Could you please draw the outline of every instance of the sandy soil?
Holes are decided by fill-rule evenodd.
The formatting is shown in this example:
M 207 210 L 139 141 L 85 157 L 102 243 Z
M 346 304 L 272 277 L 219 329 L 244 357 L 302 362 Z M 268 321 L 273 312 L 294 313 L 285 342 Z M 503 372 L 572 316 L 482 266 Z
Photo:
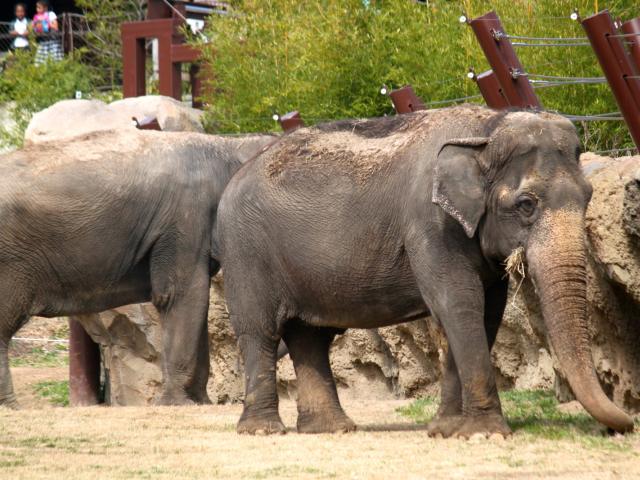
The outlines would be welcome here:
M 435 440 L 427 437 L 424 428 L 397 414 L 396 409 L 409 401 L 345 402 L 346 409 L 361 428 L 355 434 L 310 436 L 296 434 L 292 428 L 287 435 L 271 437 L 238 436 L 234 429 L 241 410 L 239 405 L 196 407 L 128 407 L 52 408 L 37 400 L 25 402 L 31 384 L 44 379 L 64 379 L 66 372 L 64 368 L 40 369 L 26 367 L 13 369 L 21 401 L 30 408 L 18 411 L 0 410 L 0 478 L 23 479 L 87 479 L 100 478 L 119 479 L 142 478 L 166 479 L 247 478 L 263 479 L 280 478 L 424 478 L 437 479 L 460 478 L 546 478 L 581 479 L 640 478 L 640 438 L 634 440 L 633 449 L 621 451 L 571 441 L 534 440 L 519 433 L 509 440 L 473 442 L 456 440 Z M 291 427 L 295 424 L 295 404 L 284 400 L 281 409 L 285 423 Z

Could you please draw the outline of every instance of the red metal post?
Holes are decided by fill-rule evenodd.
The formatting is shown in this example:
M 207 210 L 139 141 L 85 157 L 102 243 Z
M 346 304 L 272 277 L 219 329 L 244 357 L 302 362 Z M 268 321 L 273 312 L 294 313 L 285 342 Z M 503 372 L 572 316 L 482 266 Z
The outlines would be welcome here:
M 175 63 L 172 58 L 173 46 L 173 26 L 169 29 L 164 31 L 158 37 L 159 78 L 159 90 L 160 94 L 180 100 L 182 96 L 181 81 L 181 63 Z
M 585 19 L 581 22 L 584 29 L 610 86 L 636 146 L 640 149 L 640 82 L 637 78 L 633 78 L 636 74 L 628 54 L 620 37 L 616 37 L 617 31 L 608 11 L 604 10 Z
M 525 108 L 541 107 L 540 103 L 512 46 L 496 13 L 492 11 L 469 22 L 502 89 L 504 95 L 510 105 Z
M 474 77 L 480 91 L 489 107 L 496 109 L 502 109 L 510 107 L 509 103 L 505 97 L 499 82 L 495 74 L 491 69 Z
M 398 114 L 408 113 L 426 109 L 426 107 L 421 99 L 416 94 L 411 85 L 407 85 L 389 93 L 390 97 L 395 109 Z
M 626 40 L 631 54 L 631 59 L 635 65 L 636 72 L 640 72 L 640 17 L 638 17 L 621 24 L 621 29 L 625 34 L 630 35 Z
M 159 91 L 161 95 L 169 96 L 179 100 L 182 98 L 182 81 L 181 64 L 197 62 L 201 54 L 199 49 L 183 43 L 184 37 L 175 31 L 182 25 L 183 20 L 174 18 L 164 18 L 133 22 L 122 23 L 121 29 L 123 44 L 123 93 L 125 98 L 144 95 L 146 90 L 145 65 L 146 60 L 145 41 L 149 38 L 157 38 L 159 55 Z M 194 92 L 194 106 L 197 106 L 197 99 L 201 94 L 199 81 L 192 78 L 192 86 L 198 91 Z
M 82 406 L 95 405 L 99 403 L 100 377 L 100 352 L 99 347 L 86 332 L 80 323 L 70 317 L 69 322 L 70 331 L 69 340 L 69 378 L 70 404 L 73 406 Z
M 123 47 L 123 96 L 126 98 L 146 95 L 145 65 L 146 55 L 144 38 L 139 38 L 133 30 L 126 24 L 122 24 L 121 29 Z
M 284 132 L 288 133 L 304 126 L 304 122 L 301 117 L 298 111 L 293 111 L 281 116 L 278 120 Z

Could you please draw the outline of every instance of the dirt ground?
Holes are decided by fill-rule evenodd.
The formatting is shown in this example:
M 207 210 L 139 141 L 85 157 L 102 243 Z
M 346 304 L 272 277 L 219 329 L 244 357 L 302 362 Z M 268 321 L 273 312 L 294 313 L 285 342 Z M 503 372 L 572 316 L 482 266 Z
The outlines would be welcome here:
M 113 479 L 302 478 L 400 478 L 405 479 L 494 478 L 517 479 L 549 478 L 581 479 L 640 478 L 640 434 L 627 437 L 619 449 L 614 443 L 535 439 L 521 432 L 506 440 L 485 441 L 437 440 L 428 438 L 424 427 L 397 413 L 397 408 L 408 405 L 409 401 L 345 401 L 346 410 L 361 428 L 355 434 L 309 436 L 295 433 L 295 404 L 290 401 L 282 401 L 283 420 L 290 430 L 285 436 L 265 437 L 237 436 L 234 427 L 242 408 L 238 405 L 195 407 L 125 407 L 55 408 L 33 394 L 32 385 L 43 380 L 61 380 L 66 378 L 66 367 L 19 367 L 13 369 L 18 396 L 26 409 L 18 411 L 0 410 L 0 479 L 82 479 L 105 478 Z
M 295 404 L 287 399 L 281 402 L 281 413 L 290 433 L 283 436 L 269 437 L 238 436 L 234 430 L 241 411 L 240 405 L 220 405 L 201 407 L 104 407 L 74 408 L 54 407 L 50 399 L 37 393 L 36 385 L 47 381 L 62 382 L 68 379 L 67 350 L 55 344 L 37 345 L 16 343 L 11 348 L 13 379 L 22 410 L 11 411 L 0 408 L 0 479 L 125 479 L 294 478 L 411 479 L 488 478 L 523 479 L 546 478 L 578 479 L 640 478 L 640 433 L 616 440 L 582 434 L 550 438 L 536 435 L 536 421 L 507 440 L 472 441 L 431 439 L 426 435 L 425 426 L 414 422 L 424 418 L 425 410 L 410 401 L 371 401 L 344 399 L 344 407 L 360 428 L 355 434 L 308 436 L 295 433 Z M 40 321 L 26 327 L 18 336 L 45 338 L 62 338 L 66 337 L 65 324 L 58 321 Z M 411 405 L 403 416 L 396 410 Z

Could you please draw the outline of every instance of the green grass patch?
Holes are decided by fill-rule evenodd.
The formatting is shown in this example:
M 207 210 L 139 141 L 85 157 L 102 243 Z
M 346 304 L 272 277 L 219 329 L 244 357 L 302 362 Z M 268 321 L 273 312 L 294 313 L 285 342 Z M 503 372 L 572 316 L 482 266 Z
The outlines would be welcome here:
M 38 368 L 68 366 L 68 346 L 63 344 L 57 344 L 51 348 L 35 347 L 26 353 L 10 357 L 10 367 L 33 367 Z
M 66 381 L 46 381 L 40 382 L 34 385 L 34 390 L 39 396 L 48 400 L 53 405 L 65 407 L 69 405 L 69 382 L 65 380 Z
M 588 447 L 603 448 L 618 451 L 630 451 L 632 447 L 629 437 L 617 438 L 607 435 L 604 427 L 586 413 L 568 413 L 558 409 L 558 403 L 552 391 L 536 390 L 515 390 L 500 393 L 504 413 L 508 423 L 515 434 L 540 439 L 577 441 Z M 436 413 L 438 401 L 433 398 L 421 398 L 406 406 L 397 409 L 398 413 L 411 419 L 418 423 L 428 423 Z
M 0 460 L 0 469 L 8 468 L 12 468 L 24 466 L 26 465 L 26 461 L 25 460 L 21 458 L 22 459 L 10 460 Z
M 303 474 L 310 474 L 317 478 L 334 478 L 337 474 L 325 471 L 312 467 L 304 467 L 296 465 L 280 465 L 277 466 L 258 471 L 253 472 L 248 476 L 255 479 L 262 479 L 278 477 L 283 478 L 296 478 Z
M 16 445 L 20 447 L 33 448 L 43 448 L 58 449 L 73 452 L 78 452 L 82 447 L 86 448 L 91 445 L 91 439 L 84 437 L 73 437 L 51 436 L 31 436 L 19 440 Z

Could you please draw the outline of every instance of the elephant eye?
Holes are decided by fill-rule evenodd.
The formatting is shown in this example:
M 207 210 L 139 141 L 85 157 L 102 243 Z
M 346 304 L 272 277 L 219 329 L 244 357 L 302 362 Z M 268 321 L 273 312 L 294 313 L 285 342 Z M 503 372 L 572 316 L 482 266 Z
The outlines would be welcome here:
M 522 195 L 518 197 L 516 203 L 516 207 L 520 213 L 525 216 L 530 217 L 535 212 L 537 204 L 537 200 L 529 195 Z

